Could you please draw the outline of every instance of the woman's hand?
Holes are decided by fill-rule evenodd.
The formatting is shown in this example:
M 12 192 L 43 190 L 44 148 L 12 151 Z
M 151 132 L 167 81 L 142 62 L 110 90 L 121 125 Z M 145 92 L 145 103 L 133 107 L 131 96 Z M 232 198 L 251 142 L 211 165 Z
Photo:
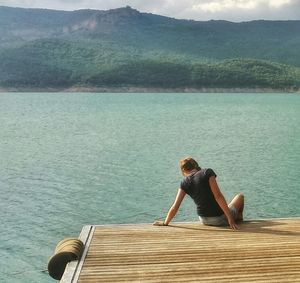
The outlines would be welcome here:
M 236 223 L 235 222 L 234 218 L 233 217 L 229 217 L 228 220 L 229 225 L 232 230 L 238 230 L 238 227 Z
M 164 221 L 163 221 L 158 220 L 154 221 L 153 225 L 156 226 L 166 226 L 168 225 L 164 224 Z
M 153 223 L 153 225 L 158 226 L 168 226 L 169 224 L 176 214 L 180 206 L 180 205 L 186 194 L 181 188 L 179 188 L 177 193 L 176 198 L 173 204 L 169 210 L 167 215 L 165 219 L 165 221 L 157 220 Z

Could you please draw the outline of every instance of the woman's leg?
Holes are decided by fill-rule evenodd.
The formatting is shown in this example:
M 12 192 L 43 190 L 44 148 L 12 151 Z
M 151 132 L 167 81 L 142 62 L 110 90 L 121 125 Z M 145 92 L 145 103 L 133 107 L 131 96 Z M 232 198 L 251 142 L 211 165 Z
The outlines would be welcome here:
M 236 220 L 241 221 L 243 220 L 244 201 L 244 195 L 240 193 L 241 194 L 237 194 L 230 203 L 229 206 L 230 207 L 234 207 L 236 209 L 237 213 L 237 215 Z

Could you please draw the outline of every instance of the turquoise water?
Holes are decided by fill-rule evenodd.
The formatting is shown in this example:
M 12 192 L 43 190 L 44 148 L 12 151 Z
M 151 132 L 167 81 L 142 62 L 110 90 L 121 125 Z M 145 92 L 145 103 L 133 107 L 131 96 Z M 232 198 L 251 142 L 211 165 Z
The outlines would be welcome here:
M 189 155 L 194 156 L 202 167 L 212 167 L 218 175 L 218 182 L 227 200 L 242 190 L 246 197 L 245 218 L 259 218 L 300 216 L 299 198 L 300 138 L 300 94 L 100 94 L 78 93 L 1 93 L 0 98 L 0 161 L 1 222 L 0 239 L 0 282 L 56 282 L 43 272 L 57 243 L 65 237 L 78 236 L 83 224 L 128 223 L 149 223 L 158 218 L 163 218 L 174 199 L 181 178 L 178 167 L 178 160 Z M 193 202 L 186 197 L 175 221 L 197 221 Z

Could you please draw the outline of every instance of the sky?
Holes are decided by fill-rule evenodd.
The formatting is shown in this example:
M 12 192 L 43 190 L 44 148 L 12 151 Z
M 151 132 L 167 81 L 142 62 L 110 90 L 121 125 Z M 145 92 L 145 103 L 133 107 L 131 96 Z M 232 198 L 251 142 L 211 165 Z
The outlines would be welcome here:
M 179 19 L 190 19 L 203 21 L 210 20 L 226 20 L 236 22 L 265 19 L 263 20 L 300 20 L 300 0 L 0 0 L 0 6 L 5 6 L 31 8 L 44 8 L 60 10 L 96 9 L 101 10 L 105 10 L 122 7 L 129 6 L 142 12 L 147 12 L 161 15 Z

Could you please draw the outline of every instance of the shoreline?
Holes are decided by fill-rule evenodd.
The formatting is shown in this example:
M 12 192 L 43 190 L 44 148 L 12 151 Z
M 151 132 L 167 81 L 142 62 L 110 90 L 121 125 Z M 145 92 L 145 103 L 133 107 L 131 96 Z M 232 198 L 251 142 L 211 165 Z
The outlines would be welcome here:
M 290 88 L 284 89 L 262 88 L 205 88 L 207 87 L 199 88 L 191 88 L 187 87 L 183 88 L 170 88 L 148 87 L 81 87 L 59 88 L 26 88 L 24 87 L 20 88 L 16 87 L 2 88 L 0 86 L 0 93 L 10 93 L 25 92 L 58 93 L 81 93 L 79 92 L 88 93 L 300 93 L 300 89 L 294 89 Z

